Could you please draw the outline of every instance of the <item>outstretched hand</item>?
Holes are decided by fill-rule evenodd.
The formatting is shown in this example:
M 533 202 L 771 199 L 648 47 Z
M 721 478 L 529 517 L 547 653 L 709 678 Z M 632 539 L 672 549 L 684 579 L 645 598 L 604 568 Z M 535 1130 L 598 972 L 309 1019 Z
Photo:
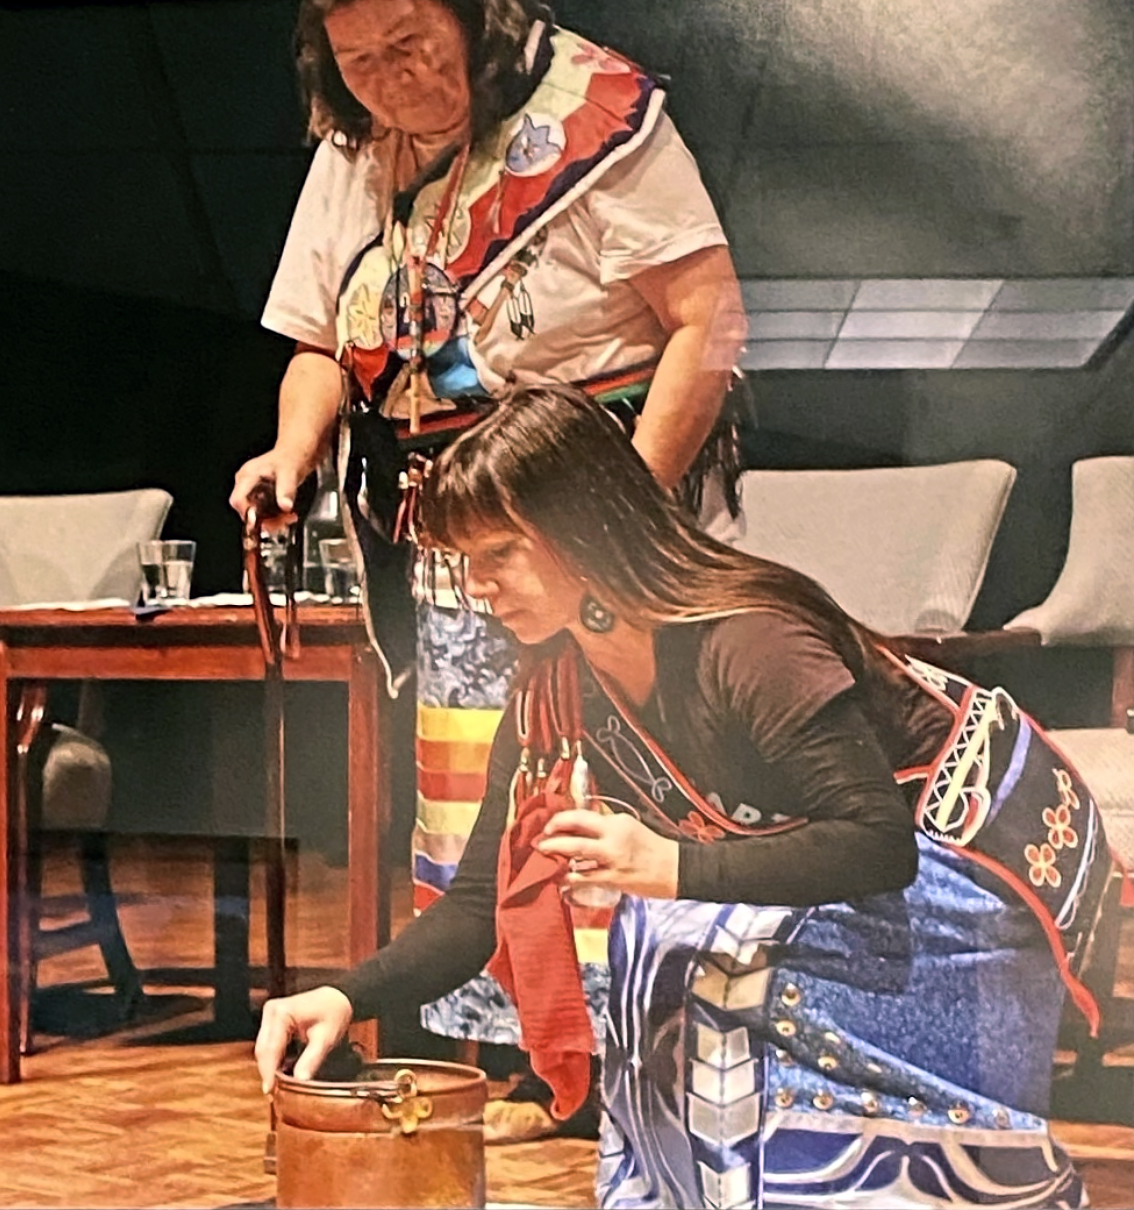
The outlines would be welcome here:
M 607 814 L 577 809 L 559 812 L 551 818 L 536 846 L 545 855 L 567 857 L 572 862 L 563 883 L 569 887 L 593 885 L 611 887 L 623 892 L 650 897 L 676 898 L 678 886 L 679 845 L 676 841 L 662 837 L 628 814 Z
M 294 1037 L 306 1045 L 296 1062 L 293 1073 L 296 1079 L 313 1079 L 328 1055 L 347 1033 L 353 1014 L 351 1003 L 344 993 L 329 986 L 322 986 L 293 996 L 268 1000 L 264 1006 L 254 1052 L 264 1094 L 270 1093 L 290 1042 Z

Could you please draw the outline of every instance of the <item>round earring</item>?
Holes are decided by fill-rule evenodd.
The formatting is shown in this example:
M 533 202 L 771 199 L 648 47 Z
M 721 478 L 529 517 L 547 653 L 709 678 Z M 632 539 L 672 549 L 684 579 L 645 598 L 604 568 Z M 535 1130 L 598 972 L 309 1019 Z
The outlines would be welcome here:
M 594 634 L 608 634 L 613 628 L 616 621 L 615 614 L 600 603 L 592 596 L 588 592 L 582 599 L 580 606 L 580 620 L 585 629 Z

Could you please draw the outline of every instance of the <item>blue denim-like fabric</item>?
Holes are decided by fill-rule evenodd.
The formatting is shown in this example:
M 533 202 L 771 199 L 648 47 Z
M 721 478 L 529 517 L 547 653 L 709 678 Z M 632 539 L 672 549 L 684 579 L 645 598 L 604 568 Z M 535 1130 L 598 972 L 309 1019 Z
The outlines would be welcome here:
M 955 855 L 922 837 L 919 878 L 904 892 L 848 904 L 788 910 L 625 897 L 610 931 L 612 977 L 604 1071 L 604 1117 L 597 1184 L 602 1207 L 717 1205 L 840 1207 L 1001 1205 L 1081 1206 L 1083 1187 L 1068 1160 L 1050 1140 L 1045 1117 L 1063 987 L 1044 936 L 1028 911 L 977 885 Z

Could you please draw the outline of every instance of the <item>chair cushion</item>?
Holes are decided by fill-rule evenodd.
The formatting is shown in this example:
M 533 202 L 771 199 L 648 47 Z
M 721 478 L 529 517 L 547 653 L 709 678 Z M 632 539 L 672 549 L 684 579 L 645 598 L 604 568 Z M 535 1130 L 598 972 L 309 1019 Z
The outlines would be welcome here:
M 46 829 L 94 829 L 104 825 L 108 815 L 111 797 L 111 767 L 107 751 L 96 741 L 69 726 L 55 723 L 53 741 L 44 766 L 42 822 Z
M 740 477 L 744 534 L 733 543 L 742 550 L 796 568 L 817 580 L 845 610 L 871 627 L 890 634 L 953 633 L 964 627 L 985 574 L 990 551 L 1017 471 L 1007 463 L 985 459 L 929 466 L 869 468 L 852 470 L 750 471 Z
M 1124 861 L 1134 865 L 1134 736 L 1119 728 L 1054 730 L 1048 733 L 1056 747 L 1065 753 L 1070 763 L 1089 787 L 1102 814 L 1109 844 Z

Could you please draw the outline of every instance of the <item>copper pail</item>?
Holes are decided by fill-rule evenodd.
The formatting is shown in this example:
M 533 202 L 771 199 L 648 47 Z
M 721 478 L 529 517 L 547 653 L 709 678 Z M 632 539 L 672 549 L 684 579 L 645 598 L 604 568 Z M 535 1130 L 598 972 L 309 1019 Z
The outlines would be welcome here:
M 281 1210 L 304 1208 L 351 1208 L 385 1210 L 409 1206 L 427 1208 L 483 1207 L 486 1201 L 483 1115 L 487 1097 L 487 1076 L 477 1068 L 440 1061 L 386 1059 L 364 1066 L 356 1079 L 346 1082 L 301 1081 L 280 1073 L 273 1095 L 277 1205 Z

